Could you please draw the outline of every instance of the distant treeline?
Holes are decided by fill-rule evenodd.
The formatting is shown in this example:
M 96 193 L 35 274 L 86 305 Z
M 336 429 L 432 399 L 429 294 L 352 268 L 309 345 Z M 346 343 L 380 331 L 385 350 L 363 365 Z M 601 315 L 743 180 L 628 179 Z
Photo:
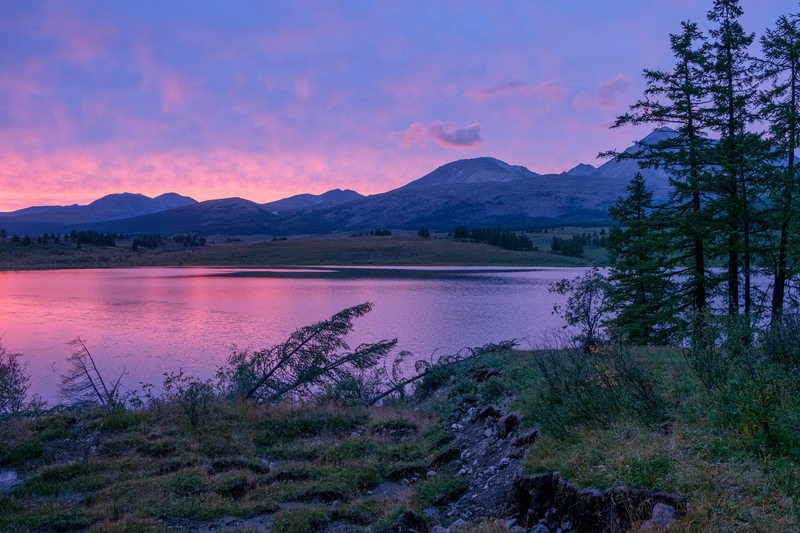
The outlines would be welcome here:
M 551 250 L 556 253 L 563 255 L 575 257 L 583 257 L 583 247 L 588 245 L 604 247 L 608 247 L 608 238 L 605 229 L 601 229 L 600 232 L 574 234 L 570 239 L 553 236 L 551 244 Z
M 457 226 L 452 233 L 453 238 L 458 239 L 471 239 L 475 242 L 484 243 L 500 247 L 511 250 L 530 251 L 536 250 L 531 240 L 523 234 L 499 228 L 478 228 L 470 230 L 465 226 Z
M 36 237 L 15 235 L 10 238 L 6 229 L 0 229 L 0 239 L 4 240 L 9 239 L 12 243 L 30 247 L 34 242 L 38 244 L 60 244 L 75 243 L 79 248 L 83 245 L 88 245 L 112 247 L 116 247 L 118 241 L 127 241 L 131 239 L 128 235 L 110 232 L 99 232 L 92 230 L 72 231 L 64 234 L 44 233 Z M 194 234 L 184 234 L 167 237 L 160 235 L 141 236 L 133 239 L 131 247 L 134 251 L 140 247 L 153 248 L 164 245 L 168 242 L 179 243 L 187 247 L 194 246 L 206 246 L 206 237 L 200 237 Z

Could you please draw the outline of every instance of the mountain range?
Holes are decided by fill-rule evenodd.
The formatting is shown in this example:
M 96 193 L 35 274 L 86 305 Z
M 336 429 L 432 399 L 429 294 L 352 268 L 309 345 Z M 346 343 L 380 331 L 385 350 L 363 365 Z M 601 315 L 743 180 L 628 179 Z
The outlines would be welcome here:
M 219 199 L 202 202 L 171 192 L 154 198 L 132 193 L 111 194 L 84 206 L 38 206 L 0 214 L 0 227 L 12 234 L 64 233 L 73 229 L 89 229 L 131 234 L 174 234 L 191 232 L 203 235 L 269 235 L 320 234 L 367 231 L 378 228 L 416 230 L 424 226 L 433 231 L 449 231 L 459 224 L 474 227 L 502 226 L 509 228 L 519 227 L 608 223 L 608 208 L 624 191 L 636 171 L 642 172 L 656 198 L 664 198 L 668 188 L 668 176 L 660 169 L 640 169 L 636 160 L 624 158 L 611 159 L 598 167 L 582 163 L 562 174 L 538 174 L 522 166 L 512 165 L 489 156 L 450 162 L 399 188 L 367 197 L 351 190 L 335 189 L 319 195 L 303 194 L 263 204 L 240 198 Z M 625 151 L 630 153 L 642 144 L 651 144 L 677 133 L 669 128 L 659 128 Z

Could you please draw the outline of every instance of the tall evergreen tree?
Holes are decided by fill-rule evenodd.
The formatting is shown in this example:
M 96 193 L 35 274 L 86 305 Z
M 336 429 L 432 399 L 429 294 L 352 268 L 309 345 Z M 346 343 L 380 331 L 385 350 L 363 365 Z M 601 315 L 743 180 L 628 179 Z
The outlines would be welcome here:
M 693 334 L 701 335 L 713 281 L 707 267 L 708 243 L 714 232 L 709 223 L 708 173 L 713 144 L 705 135 L 706 110 L 710 99 L 705 77 L 710 67 L 709 45 L 695 23 L 685 21 L 679 34 L 669 35 L 675 64 L 670 71 L 645 70 L 644 75 L 647 86 L 643 99 L 631 106 L 631 111 L 617 119 L 615 127 L 630 123 L 669 125 L 678 132 L 655 143 L 643 147 L 632 155 L 638 158 L 643 166 L 663 167 L 669 174 L 672 189 L 669 201 L 660 208 L 659 218 L 663 227 L 669 232 L 673 259 L 677 268 L 672 271 L 680 280 L 680 293 L 688 297 L 691 314 L 695 317 Z
M 710 30 L 712 63 L 707 75 L 712 103 L 708 110 L 707 118 L 710 129 L 720 136 L 716 146 L 714 191 L 716 195 L 715 205 L 724 237 L 718 252 L 726 258 L 727 303 L 728 315 L 737 316 L 741 313 L 740 294 L 744 295 L 744 315 L 749 316 L 752 310 L 751 257 L 752 253 L 751 232 L 753 220 L 753 181 L 757 173 L 752 171 L 757 137 L 748 133 L 747 127 L 754 121 L 753 108 L 758 82 L 755 71 L 755 63 L 748 50 L 755 38 L 755 34 L 745 32 L 739 21 L 743 13 L 739 0 L 715 0 L 712 8 L 708 13 L 708 20 L 715 25 Z M 744 291 L 740 286 L 740 270 L 744 280 Z
M 772 324 L 779 324 L 782 318 L 786 296 L 786 286 L 796 267 L 794 263 L 790 264 L 790 239 L 797 234 L 797 228 L 793 223 L 797 207 L 796 192 L 798 185 L 795 151 L 800 145 L 800 16 L 780 16 L 773 29 L 768 29 L 760 41 L 763 54 L 763 79 L 767 84 L 761 95 L 761 115 L 769 122 L 769 136 L 777 152 L 786 163 L 785 169 L 778 165 L 774 166 L 771 174 L 777 178 L 771 185 L 769 203 L 775 207 L 775 225 L 778 235 L 771 306 Z
M 612 329 L 634 344 L 668 344 L 677 327 L 677 318 L 680 314 L 675 281 L 671 280 L 670 271 L 673 265 L 667 239 L 654 212 L 653 194 L 647 188 L 641 173 L 637 173 L 627 188 L 628 196 L 618 200 L 610 210 L 610 214 L 620 224 L 609 233 L 609 251 L 614 261 L 609 276 L 610 286 L 608 298 L 609 306 L 617 313 L 610 323 Z

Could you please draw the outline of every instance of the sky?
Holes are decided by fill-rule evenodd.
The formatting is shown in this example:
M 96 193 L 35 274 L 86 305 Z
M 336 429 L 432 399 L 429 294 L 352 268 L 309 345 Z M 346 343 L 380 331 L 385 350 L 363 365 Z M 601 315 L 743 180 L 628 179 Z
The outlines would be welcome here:
M 133 192 L 153 196 L 172 191 L 201 200 L 239 196 L 261 203 L 301 193 L 319 194 L 337 187 L 371 195 L 393 189 L 456 159 L 490 156 L 543 173 L 560 173 L 582 162 L 598 165 L 597 152 L 627 147 L 652 129 L 646 126 L 609 129 L 610 124 L 643 94 L 642 69 L 668 69 L 672 63 L 668 34 L 679 32 L 681 20 L 695 20 L 703 29 L 712 0 L 311 0 L 307 1 L 181 0 L 3 0 L 0 4 L 0 212 L 35 205 L 85 204 L 108 193 Z M 742 0 L 744 29 L 760 35 L 781 15 L 800 11 L 797 0 Z

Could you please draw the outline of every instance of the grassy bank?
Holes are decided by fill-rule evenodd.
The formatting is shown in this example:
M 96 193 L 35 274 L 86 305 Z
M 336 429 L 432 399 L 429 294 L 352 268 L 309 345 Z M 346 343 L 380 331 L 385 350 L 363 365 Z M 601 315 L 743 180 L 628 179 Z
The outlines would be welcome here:
M 555 364 L 550 351 L 491 354 L 427 377 L 410 401 L 377 407 L 346 407 L 324 404 L 262 406 L 217 400 L 195 426 L 179 403 L 155 403 L 136 411 L 69 410 L 37 417 L 4 419 L 1 430 L 0 469 L 12 468 L 25 482 L 0 497 L 0 529 L 17 531 L 85 529 L 96 531 L 130 531 L 209 527 L 233 530 L 314 531 L 329 529 L 379 531 L 390 527 L 406 510 L 431 517 L 430 509 L 443 508 L 472 488 L 460 473 L 459 453 L 479 446 L 456 438 L 454 423 L 465 423 L 465 409 L 491 404 L 520 413 L 523 427 L 541 426 L 542 437 L 525 448 L 524 468 L 530 473 L 558 470 L 571 482 L 600 489 L 621 485 L 645 490 L 681 492 L 689 501 L 689 512 L 674 523 L 670 531 L 787 531 L 800 529 L 800 448 L 795 441 L 799 407 L 791 398 L 764 398 L 775 385 L 747 392 L 743 385 L 727 390 L 734 398 L 708 392 L 688 366 L 685 354 L 676 349 L 641 349 L 623 354 L 597 353 L 587 357 L 588 365 L 570 367 L 564 351 Z M 464 531 L 510 531 L 509 524 L 487 520 L 469 521 Z M 759 430 L 761 422 L 787 426 L 792 433 L 769 441 Z M 554 397 L 559 385 L 551 372 L 562 372 L 576 392 Z M 758 413 L 758 399 L 771 402 L 769 412 Z M 659 405 L 643 406 L 646 397 L 656 398 Z
M 442 265 L 573 266 L 607 261 L 601 250 L 587 249 L 587 259 L 574 258 L 543 251 L 512 251 L 489 245 L 443 238 L 426 239 L 410 236 L 362 236 L 358 237 L 314 237 L 262 242 L 226 242 L 211 239 L 206 246 L 189 248 L 174 243 L 151 250 L 140 248 L 134 252 L 125 241 L 120 241 L 117 247 L 102 247 L 84 244 L 79 250 L 75 244 L 34 243 L 26 247 L 6 241 L 0 243 L 0 270 L 65 268 L 116 268 L 142 266 L 190 266 L 263 267 L 309 265 L 403 265 L 426 266 Z

